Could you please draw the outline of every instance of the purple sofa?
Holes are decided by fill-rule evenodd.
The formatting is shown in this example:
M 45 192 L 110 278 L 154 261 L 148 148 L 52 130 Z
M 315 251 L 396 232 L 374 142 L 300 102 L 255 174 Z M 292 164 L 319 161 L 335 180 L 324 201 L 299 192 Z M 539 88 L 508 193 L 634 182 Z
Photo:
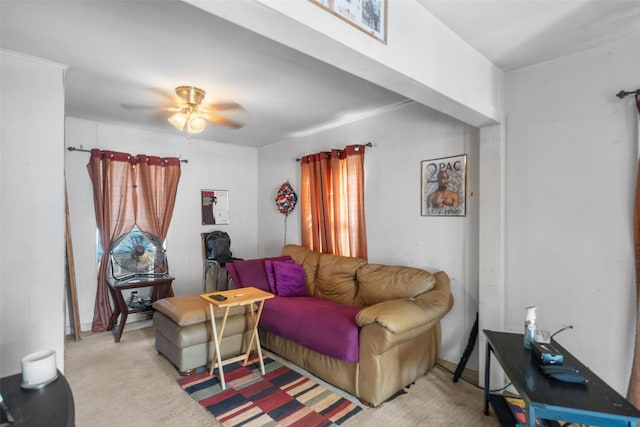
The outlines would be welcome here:
M 264 347 L 296 364 L 326 381 L 360 398 L 363 402 L 377 406 L 434 367 L 440 347 L 440 320 L 450 309 L 453 303 L 448 276 L 443 271 L 434 274 L 417 268 L 371 264 L 362 259 L 317 253 L 301 246 L 286 245 L 280 257 L 238 261 L 226 265 L 232 282 L 241 287 L 251 286 L 272 292 L 276 297 L 265 301 L 259 328 L 261 342 Z

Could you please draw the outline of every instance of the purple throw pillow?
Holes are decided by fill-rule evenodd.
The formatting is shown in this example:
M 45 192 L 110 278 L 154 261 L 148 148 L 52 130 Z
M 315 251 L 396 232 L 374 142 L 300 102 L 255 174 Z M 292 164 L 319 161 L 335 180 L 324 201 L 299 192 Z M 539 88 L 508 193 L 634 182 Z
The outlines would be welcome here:
M 283 259 L 265 260 L 265 269 L 270 290 L 272 294 L 277 294 L 276 289 L 276 282 L 275 275 L 273 267 L 273 262 L 279 262 L 293 264 L 296 262 L 290 258 L 285 260 L 284 257 L 279 257 Z
M 282 297 L 303 296 L 310 296 L 307 288 L 303 266 L 300 264 L 294 264 L 283 262 L 272 262 L 276 286 L 277 295 Z
M 234 266 L 241 282 L 237 284 L 241 287 L 254 287 L 269 292 L 270 290 L 264 267 L 264 261 L 260 259 L 255 260 L 239 261 L 234 262 Z

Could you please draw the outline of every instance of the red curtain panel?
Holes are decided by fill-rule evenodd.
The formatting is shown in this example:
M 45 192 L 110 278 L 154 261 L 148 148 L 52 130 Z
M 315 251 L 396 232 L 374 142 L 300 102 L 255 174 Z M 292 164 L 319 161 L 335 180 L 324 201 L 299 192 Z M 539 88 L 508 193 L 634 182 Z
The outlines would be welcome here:
M 103 254 L 108 254 L 113 242 L 121 236 L 129 232 L 136 224 L 143 231 L 156 235 L 161 241 L 165 239 L 173 211 L 180 173 L 180 161 L 176 158 L 163 159 L 147 155 L 132 156 L 131 154 L 93 149 L 87 168 L 93 186 L 95 214 Z M 108 257 L 102 255 L 99 266 L 92 332 L 106 331 L 112 313 L 106 282 L 107 277 Z

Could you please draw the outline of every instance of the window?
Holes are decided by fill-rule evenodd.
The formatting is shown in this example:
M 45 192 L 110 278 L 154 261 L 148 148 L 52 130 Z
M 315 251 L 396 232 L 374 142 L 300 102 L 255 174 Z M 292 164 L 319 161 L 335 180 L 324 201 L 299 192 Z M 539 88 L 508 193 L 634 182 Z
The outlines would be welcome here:
M 163 274 L 167 271 L 156 271 L 163 264 L 166 245 L 151 234 L 143 232 L 135 225 L 132 230 L 116 241 L 110 254 L 111 258 L 110 261 L 109 276 L 118 279 L 128 278 L 138 275 L 151 275 L 159 273 Z M 103 253 L 99 239 L 99 233 L 97 233 L 97 262 L 99 263 Z

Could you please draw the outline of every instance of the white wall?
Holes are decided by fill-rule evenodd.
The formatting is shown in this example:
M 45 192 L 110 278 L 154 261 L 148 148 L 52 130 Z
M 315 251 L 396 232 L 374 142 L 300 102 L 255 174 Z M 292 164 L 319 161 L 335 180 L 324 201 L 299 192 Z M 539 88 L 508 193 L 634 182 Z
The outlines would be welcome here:
M 620 393 L 626 394 L 634 344 L 636 300 L 632 235 L 633 197 L 637 165 L 636 112 L 631 96 L 622 101 L 614 96 L 620 89 L 633 90 L 640 86 L 640 37 L 608 45 L 509 73 L 507 77 L 506 190 L 506 236 L 506 324 L 508 330 L 522 332 L 525 306 L 537 305 L 539 326 L 553 331 L 571 323 L 575 328 L 556 336 L 559 341 Z
M 30 353 L 41 350 L 55 349 L 58 369 L 64 370 L 65 231 L 63 170 L 64 114 L 64 66 L 50 62 L 2 50 L 0 54 L 1 72 L 1 109 L 0 182 L 0 377 L 21 372 L 20 358 Z
M 369 262 L 411 266 L 435 271 L 444 270 L 449 274 L 453 293 L 456 301 L 452 310 L 443 320 L 442 358 L 457 363 L 463 351 L 478 308 L 478 203 L 478 130 L 421 105 L 413 103 L 401 108 L 310 136 L 276 144 L 259 149 L 259 169 L 258 204 L 261 214 L 259 218 L 259 255 L 264 256 L 279 254 L 283 245 L 284 231 L 284 216 L 277 211 L 274 201 L 277 190 L 282 182 L 288 180 L 299 193 L 299 163 L 294 160 L 304 155 L 327 149 L 372 142 L 373 148 L 367 148 L 365 159 L 366 178 L 365 197 Z M 457 155 L 468 153 L 467 216 L 454 218 L 424 217 L 420 216 L 420 161 Z M 287 220 L 287 243 L 300 244 L 300 224 L 299 211 L 297 207 Z M 467 366 L 477 370 L 477 356 L 472 356 Z
M 366 209 L 370 261 L 446 271 L 451 277 L 455 306 L 443 321 L 443 358 L 455 363 L 459 361 L 478 308 L 478 252 L 477 188 L 478 130 L 418 104 L 410 104 L 396 110 L 297 140 L 275 144 L 258 150 L 194 139 L 191 145 L 182 137 L 71 118 L 66 120 L 66 146 L 107 149 L 164 156 L 180 156 L 190 161 L 183 166 L 174 215 L 167 242 L 167 251 L 172 275 L 176 276 L 174 289 L 178 295 L 201 292 L 201 258 L 199 233 L 219 228 L 230 232 L 234 255 L 244 258 L 279 254 L 284 242 L 284 216 L 277 211 L 274 200 L 280 184 L 288 179 L 299 192 L 299 165 L 295 157 L 324 149 L 371 141 L 374 146 L 366 150 Z M 83 331 L 91 328 L 97 270 L 95 260 L 95 220 L 91 187 L 86 169 L 89 153 L 65 151 L 65 158 L 80 314 Z M 468 157 L 467 217 L 462 218 L 420 217 L 420 161 L 467 153 Z M 230 189 L 230 225 L 215 227 L 200 226 L 199 191 L 204 188 Z M 287 220 L 287 243 L 300 243 L 299 214 L 297 208 Z M 467 366 L 477 370 L 477 357 L 473 355 Z
M 181 167 L 181 175 L 173 217 L 167 238 L 167 256 L 171 275 L 175 277 L 173 287 L 176 295 L 202 293 L 202 257 L 200 233 L 219 229 L 230 233 L 234 255 L 243 258 L 255 257 L 257 244 L 257 150 L 253 148 L 201 140 L 194 137 L 190 144 L 185 137 L 67 117 L 65 146 L 88 149 L 97 148 L 140 154 L 156 155 L 162 157 L 177 156 L 189 161 Z M 86 167 L 89 159 L 89 153 L 65 151 L 65 170 L 67 183 L 79 305 L 80 324 L 84 331 L 91 328 L 95 298 L 97 270 L 96 255 L 96 228 L 92 189 Z M 203 189 L 229 190 L 229 225 L 201 226 L 200 192 Z
M 387 40 L 383 43 L 308 1 L 259 0 L 237 1 L 185 0 L 186 2 L 327 63 L 477 127 L 498 123 L 503 117 L 504 73 L 453 32 L 415 0 L 388 1 Z

